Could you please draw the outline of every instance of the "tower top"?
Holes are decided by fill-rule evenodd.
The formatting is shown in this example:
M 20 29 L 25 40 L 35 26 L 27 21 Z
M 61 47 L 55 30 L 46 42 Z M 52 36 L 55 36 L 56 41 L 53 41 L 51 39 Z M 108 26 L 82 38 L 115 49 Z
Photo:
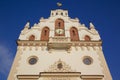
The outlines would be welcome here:
M 66 16 L 67 18 L 68 14 L 68 11 L 66 10 L 61 9 L 57 9 L 55 10 L 51 10 L 51 14 L 52 18 L 54 16 L 59 16 L 60 15 L 65 17 Z

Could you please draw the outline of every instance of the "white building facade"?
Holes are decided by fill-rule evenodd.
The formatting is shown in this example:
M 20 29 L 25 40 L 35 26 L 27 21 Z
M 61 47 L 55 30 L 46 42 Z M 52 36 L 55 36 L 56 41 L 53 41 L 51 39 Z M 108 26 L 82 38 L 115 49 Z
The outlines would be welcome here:
M 25 26 L 23 30 L 21 32 L 19 38 L 17 42 L 17 50 L 16 54 L 10 73 L 8 77 L 8 80 L 112 80 L 112 78 L 106 62 L 103 54 L 102 47 L 102 42 L 99 34 L 92 23 L 90 23 L 90 25 L 89 29 L 83 24 L 80 23 L 78 18 L 72 19 L 69 17 L 68 12 L 67 10 L 57 9 L 55 10 L 51 10 L 51 13 L 49 18 L 47 19 L 41 18 L 38 24 L 33 24 L 35 25 L 30 28 L 30 23 L 28 22 Z

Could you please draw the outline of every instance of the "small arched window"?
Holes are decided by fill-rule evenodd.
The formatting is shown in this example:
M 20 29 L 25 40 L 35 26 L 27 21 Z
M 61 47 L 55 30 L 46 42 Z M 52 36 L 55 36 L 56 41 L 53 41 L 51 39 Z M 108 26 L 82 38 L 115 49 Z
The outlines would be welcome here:
M 41 36 L 41 40 L 44 41 L 48 41 L 49 39 L 49 28 L 48 27 L 44 27 L 42 30 Z
M 29 38 L 29 40 L 35 40 L 35 36 L 33 35 L 32 34 Z
M 71 41 L 79 41 L 79 37 L 77 28 L 73 27 L 70 29 L 70 35 Z
M 59 18 L 55 21 L 55 29 L 61 28 L 64 29 L 64 20 Z
M 85 41 L 90 41 L 92 39 L 87 35 L 84 37 Z

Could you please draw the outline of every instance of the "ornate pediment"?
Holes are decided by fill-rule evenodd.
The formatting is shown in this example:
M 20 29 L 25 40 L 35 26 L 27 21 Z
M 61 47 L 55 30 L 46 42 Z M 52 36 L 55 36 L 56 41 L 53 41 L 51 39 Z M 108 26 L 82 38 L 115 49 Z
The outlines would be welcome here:
M 44 72 L 76 72 L 74 71 L 73 71 L 69 65 L 67 65 L 63 60 L 62 62 L 59 58 L 59 60 L 49 67 L 50 68 L 46 71 Z

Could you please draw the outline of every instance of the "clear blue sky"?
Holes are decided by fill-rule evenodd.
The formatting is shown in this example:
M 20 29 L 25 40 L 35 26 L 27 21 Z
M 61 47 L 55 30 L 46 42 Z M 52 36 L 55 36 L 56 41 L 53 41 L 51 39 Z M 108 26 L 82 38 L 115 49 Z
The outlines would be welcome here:
M 62 2 L 63 4 L 62 9 L 67 9 L 69 12 L 69 16 L 72 18 L 78 17 L 79 18 L 81 23 L 83 24 L 83 23 L 87 26 L 89 26 L 89 22 L 92 22 L 95 26 L 96 28 L 99 32 L 101 36 L 103 43 L 103 48 L 104 54 L 106 59 L 113 78 L 113 80 L 120 80 L 120 59 L 119 61 L 120 53 L 120 9 L 120 1 L 118 0 L 0 0 L 0 64 L 0 80 L 6 80 L 11 66 L 13 60 L 16 52 L 16 40 L 17 40 L 20 33 L 27 21 L 29 20 L 31 24 L 31 27 L 34 23 L 38 23 L 41 17 L 48 18 L 50 14 L 50 10 L 59 8 L 56 5 L 57 2 Z

